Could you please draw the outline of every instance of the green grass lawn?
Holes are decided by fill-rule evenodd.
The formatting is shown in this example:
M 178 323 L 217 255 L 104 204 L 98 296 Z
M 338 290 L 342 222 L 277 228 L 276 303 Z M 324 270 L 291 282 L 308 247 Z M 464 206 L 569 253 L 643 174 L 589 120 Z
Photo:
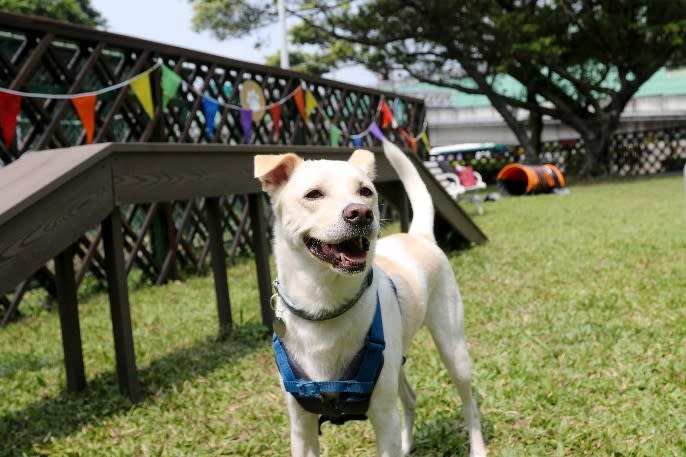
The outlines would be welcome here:
M 491 456 L 686 456 L 686 205 L 682 177 L 663 177 L 633 181 L 572 186 L 570 196 L 545 195 L 513 198 L 485 204 L 485 214 L 474 218 L 491 239 L 487 244 L 450 254 L 465 299 L 467 332 L 474 369 L 474 383 Z M 247 262 L 229 270 L 235 329 L 228 341 L 216 341 L 217 323 L 211 278 L 196 278 L 155 288 L 140 288 L 130 291 L 137 358 L 146 398 L 133 406 L 117 393 L 107 294 L 93 294 L 83 300 L 80 309 L 85 362 L 89 386 L 85 394 L 65 394 L 58 315 L 32 306 L 27 317 L 0 331 L 0 456 L 42 455 L 95 456 L 225 456 L 288 455 L 288 419 L 277 382 L 270 344 L 260 325 L 253 265 Z M 422 331 L 408 355 L 408 375 L 418 394 L 418 416 L 415 429 L 416 456 L 467 456 L 459 401 L 426 331 Z M 323 456 L 373 455 L 373 433 L 369 423 L 353 423 L 340 427 L 324 425 L 321 439 Z

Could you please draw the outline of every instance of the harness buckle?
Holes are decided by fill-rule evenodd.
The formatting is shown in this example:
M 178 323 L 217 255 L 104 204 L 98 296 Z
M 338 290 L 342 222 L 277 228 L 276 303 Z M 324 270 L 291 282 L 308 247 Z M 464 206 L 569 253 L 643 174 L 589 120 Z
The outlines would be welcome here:
M 323 398 L 321 390 L 318 384 L 314 382 L 307 382 L 305 383 L 299 383 L 297 387 L 298 395 L 308 398 Z

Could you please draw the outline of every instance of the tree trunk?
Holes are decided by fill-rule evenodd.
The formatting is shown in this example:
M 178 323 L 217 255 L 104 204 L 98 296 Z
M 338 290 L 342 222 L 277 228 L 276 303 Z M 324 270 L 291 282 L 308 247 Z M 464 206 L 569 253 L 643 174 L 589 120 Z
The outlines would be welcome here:
M 531 142 L 532 151 L 525 151 L 526 159 L 528 163 L 540 163 L 540 155 L 542 151 L 542 146 L 541 137 L 543 129 L 543 124 L 542 115 L 536 112 L 530 111 L 529 114 L 528 126 L 530 142 Z
M 524 149 L 525 162 L 530 163 L 539 163 L 538 155 L 540 144 L 540 130 L 535 132 L 531 136 L 525 124 L 517 120 L 515 116 L 507 105 L 503 103 L 495 103 L 493 97 L 489 97 L 493 106 L 498 112 L 516 137 L 520 144 Z M 540 119 L 540 114 L 530 112 L 530 116 L 538 116 Z
M 580 173 L 583 176 L 601 176 L 608 175 L 611 171 L 611 160 L 609 149 L 613 134 L 619 122 L 619 115 L 599 115 L 585 121 L 588 124 L 592 124 L 594 128 L 588 130 L 586 134 L 580 132 L 584 141 L 584 146 L 585 152 L 583 164 Z

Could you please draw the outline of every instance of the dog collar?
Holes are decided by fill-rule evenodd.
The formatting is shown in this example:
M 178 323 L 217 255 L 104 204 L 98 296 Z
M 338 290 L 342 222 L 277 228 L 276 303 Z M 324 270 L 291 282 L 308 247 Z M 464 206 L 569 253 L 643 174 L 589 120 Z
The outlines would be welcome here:
M 326 321 L 338 317 L 353 307 L 373 281 L 373 269 L 370 270 L 356 295 L 350 300 L 332 311 L 321 314 L 314 314 L 297 307 L 296 305 L 284 291 L 278 279 L 274 280 L 273 285 L 276 292 L 272 297 L 272 304 L 276 296 L 280 297 L 285 306 L 290 312 L 303 319 L 311 321 Z

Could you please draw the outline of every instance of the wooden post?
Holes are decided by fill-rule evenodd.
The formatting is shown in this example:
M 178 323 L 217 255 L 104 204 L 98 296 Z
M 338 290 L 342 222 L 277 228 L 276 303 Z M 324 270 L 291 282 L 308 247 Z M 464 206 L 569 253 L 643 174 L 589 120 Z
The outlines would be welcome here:
M 221 226 L 221 217 L 219 201 L 219 197 L 207 197 L 205 203 L 207 226 L 209 234 L 210 254 L 211 265 L 213 274 L 219 321 L 219 330 L 220 338 L 224 338 L 230 334 L 232 325 L 231 309 L 228 282 L 226 268 L 226 257 L 223 242 L 223 232 Z
M 264 218 L 264 207 L 261 194 L 248 194 L 248 200 L 250 215 L 256 266 L 262 318 L 263 323 L 271 332 L 272 328 L 273 313 L 270 306 L 270 299 L 272 294 L 271 281 L 271 274 L 269 260 L 269 249 L 268 230 Z
M 127 279 L 125 270 L 121 214 L 119 208 L 115 207 L 111 214 L 102 223 L 103 240 L 105 253 L 109 296 L 116 360 L 116 366 L 120 392 L 128 397 L 133 402 L 139 401 L 142 397 L 141 388 L 136 368 L 128 292 Z
M 71 245 L 54 258 L 57 294 L 65 364 L 67 388 L 68 392 L 77 392 L 84 389 L 86 385 L 77 302 L 77 291 L 73 261 L 73 249 Z

